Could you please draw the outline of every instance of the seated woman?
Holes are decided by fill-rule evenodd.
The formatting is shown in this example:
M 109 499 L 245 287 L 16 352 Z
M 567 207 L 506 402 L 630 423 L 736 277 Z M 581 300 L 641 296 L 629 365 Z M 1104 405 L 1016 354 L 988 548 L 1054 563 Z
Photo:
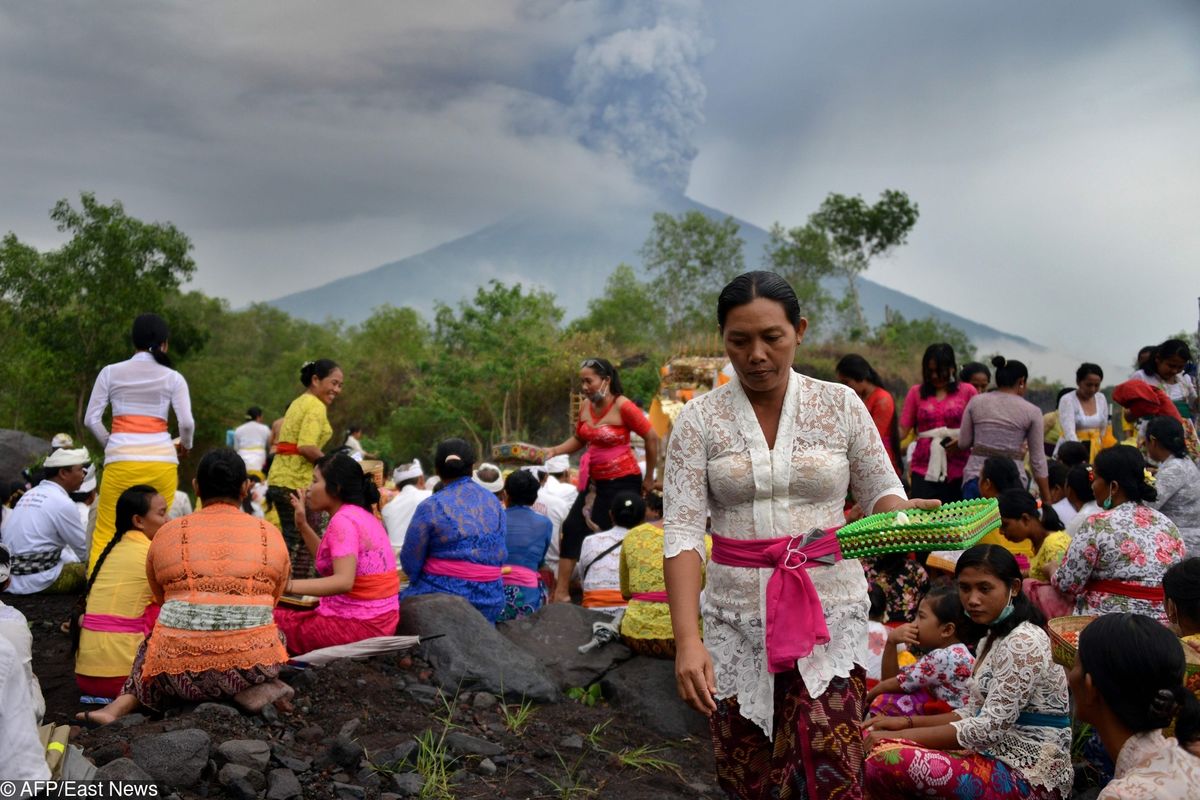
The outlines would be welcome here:
M 507 558 L 505 513 L 500 501 L 490 492 L 471 479 L 475 452 L 463 439 L 449 439 L 439 444 L 435 456 L 435 470 L 441 482 L 435 494 L 418 505 L 405 535 L 400 557 L 402 567 L 410 582 L 401 599 L 423 594 L 438 593 L 459 595 L 476 607 L 490 623 L 498 620 L 505 607 L 502 567 Z
M 993 456 L 986 459 L 981 468 L 979 483 L 979 493 L 982 498 L 994 499 L 1013 489 L 1027 490 L 1028 482 L 1011 458 Z M 994 530 L 986 535 L 980 540 L 979 544 L 995 544 L 1003 547 L 1013 553 L 1023 571 L 1027 571 L 1033 554 L 1033 547 L 1028 541 L 1018 542 L 1011 540 L 999 530 Z
M 1022 592 L 1021 574 L 1014 556 L 1002 547 L 979 545 L 966 551 L 958 561 L 956 575 L 960 599 L 971 621 L 990 629 L 980 645 L 968 704 L 959 711 L 935 716 L 871 717 L 862 725 L 869 733 L 865 766 L 866 794 L 874 800 L 920 796 L 948 798 L 1067 798 L 1073 783 L 1068 689 L 1063 669 L 1052 660 L 1050 639 L 1040 626 L 1044 622 Z
M 1192 557 L 1171 567 L 1163 577 L 1166 612 L 1171 625 L 1175 628 L 1184 646 L 1192 651 L 1195 658 L 1200 658 L 1200 557 Z M 1200 700 L 1200 673 L 1188 676 L 1186 687 Z M 1195 746 L 1194 753 L 1200 757 L 1200 746 Z
M 663 566 L 664 534 L 662 526 L 663 500 L 661 492 L 652 491 L 645 498 L 646 514 L 645 521 L 632 528 L 625 536 L 619 552 L 619 577 L 621 594 L 629 603 L 620 625 L 623 642 L 637 654 L 665 658 L 675 658 L 674 637 L 666 593 Z M 711 537 L 706 537 L 706 550 L 711 554 Z M 701 587 L 704 580 L 704 563 L 701 567 Z
M 1177 639 L 1170 632 L 1145 616 L 1134 614 L 1109 614 L 1096 619 L 1080 633 L 1077 658 L 1068 676 L 1078 719 L 1093 725 L 1115 766 L 1114 778 L 1099 793 L 1099 800 L 1116 800 L 1140 798 L 1200 798 L 1200 761 L 1193 753 L 1200 748 L 1200 702 L 1184 688 L 1185 660 Z M 1174 722 L 1179 739 L 1166 738 L 1162 730 Z
M 1048 619 L 1070 615 L 1074 608 L 1074 597 L 1061 595 L 1050 583 L 1050 576 L 1062 561 L 1070 545 L 1071 539 L 1052 506 L 1040 504 L 1026 490 L 1014 489 L 1003 493 L 998 499 L 1002 531 L 1007 539 L 1017 542 L 1029 542 L 1035 551 L 1023 589 L 1032 602 Z
M 358 462 L 343 452 L 322 457 L 315 464 L 310 488 L 292 497 L 294 521 L 306 547 L 310 550 L 319 578 L 288 580 L 285 592 L 322 598 L 316 610 L 275 609 L 274 620 L 284 635 L 289 654 L 295 655 L 375 637 L 394 635 L 399 623 L 399 583 L 395 558 L 385 528 L 369 509 L 380 499 L 373 477 L 364 474 Z M 324 536 L 319 538 L 306 519 L 311 512 L 331 514 Z
M 963 708 L 969 700 L 968 682 L 971 677 L 975 661 L 967 643 L 972 625 L 965 614 L 956 588 L 942 587 L 932 591 L 921 601 L 915 622 L 892 628 L 888 633 L 881 663 L 881 680 L 867 695 L 871 714 L 886 716 L 930 715 Z M 897 647 L 901 643 L 925 652 L 914 664 L 904 667 L 898 665 Z
M 611 527 L 607 530 L 593 534 L 584 540 L 576 568 L 576 575 L 582 586 L 583 594 L 582 605 L 586 608 L 604 612 L 614 612 L 625 608 L 628 602 L 621 592 L 620 571 L 620 560 L 623 541 L 630 530 L 645 522 L 646 510 L 645 501 L 637 492 L 621 491 L 613 499 L 610 511 Z
M 1066 523 L 1065 529 L 1068 535 L 1073 538 L 1077 534 L 1079 529 L 1088 518 L 1102 510 L 1096 502 L 1092 486 L 1095 478 L 1094 469 L 1089 463 L 1080 463 L 1069 468 L 1067 478 L 1066 497 L 1076 512 L 1071 521 Z
M 1147 483 L 1144 459 L 1136 448 L 1125 444 L 1102 451 L 1094 466 L 1093 492 L 1103 511 L 1089 517 L 1080 527 L 1051 582 L 1059 592 L 1076 597 L 1075 615 L 1090 615 L 1127 612 L 1144 614 L 1167 624 L 1161 580 L 1167 569 L 1185 557 L 1185 546 L 1175 525 L 1163 515 L 1145 504 L 1156 499 L 1156 490 Z
M 241 503 L 249 489 L 244 460 L 231 448 L 212 450 L 199 463 L 194 485 L 204 507 L 191 515 L 163 524 L 150 545 L 146 569 L 153 598 L 162 608 L 151 635 L 140 647 L 120 696 L 102 710 L 76 715 L 84 723 L 108 724 L 142 706 L 158 711 L 170 703 L 230 699 L 250 712 L 258 712 L 269 703 L 292 696 L 292 689 L 277 679 L 280 669 L 287 661 L 287 653 L 271 613 L 283 591 L 290 569 L 286 545 L 279 530 L 241 511 Z
M 75 658 L 76 683 L 84 694 L 107 698 L 117 698 L 128 677 L 139 647 L 153 628 L 159 609 L 154 605 L 146 570 L 148 551 L 157 532 L 167 520 L 167 503 L 153 486 L 135 485 L 122 492 L 116 503 L 116 532 L 99 556 L 85 591 L 86 611 L 80 621 Z
M 540 482 L 534 474 L 525 470 L 514 470 L 504 482 L 507 560 L 503 574 L 505 607 L 500 620 L 511 620 L 531 615 L 543 606 L 547 598 L 547 589 L 538 572 L 544 561 L 551 539 L 553 524 L 549 518 L 533 510 L 532 505 L 538 501 Z
M 1149 457 L 1159 464 L 1155 485 L 1157 499 L 1150 504 L 1176 524 L 1190 556 L 1200 556 L 1200 469 L 1188 456 L 1183 427 L 1179 420 L 1169 417 L 1156 417 L 1149 422 L 1146 429 L 1146 450 Z

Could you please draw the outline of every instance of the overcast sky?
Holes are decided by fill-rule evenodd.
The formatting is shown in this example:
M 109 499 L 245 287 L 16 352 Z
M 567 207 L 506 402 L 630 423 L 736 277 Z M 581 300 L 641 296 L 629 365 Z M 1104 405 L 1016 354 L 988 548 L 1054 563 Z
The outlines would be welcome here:
M 434 3 L 0 3 L 0 228 L 45 248 L 58 241 L 46 214 L 56 200 L 88 189 L 144 218 L 172 220 L 194 239 L 200 269 L 195 286 L 235 302 L 269 299 L 419 252 L 528 205 L 621 201 L 665 186 L 760 225 L 801 223 L 830 190 L 873 198 L 884 188 L 904 189 L 922 208 L 909 246 L 868 273 L 871 278 L 998 328 L 1105 361 L 1127 361 L 1139 345 L 1196 324 L 1200 277 L 1200 5 L 1195 2 L 958 3 L 904 2 L 571 2 L 567 0 L 441 1 Z

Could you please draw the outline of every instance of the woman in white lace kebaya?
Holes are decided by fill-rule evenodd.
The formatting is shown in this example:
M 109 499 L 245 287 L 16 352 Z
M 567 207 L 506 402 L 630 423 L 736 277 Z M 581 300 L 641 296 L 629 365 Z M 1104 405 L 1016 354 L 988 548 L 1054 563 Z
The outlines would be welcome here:
M 675 421 L 669 444 L 664 489 L 665 517 L 664 567 L 677 652 L 676 673 L 680 696 L 711 719 L 719 781 L 729 796 L 741 798 L 862 798 L 863 742 L 856 725 L 864 710 L 868 599 L 864 572 L 858 560 L 839 560 L 835 538 L 824 530 L 840 524 L 847 487 L 869 512 L 937 505 L 936 501 L 908 501 L 865 405 L 849 388 L 796 374 L 791 367 L 806 326 L 792 288 L 775 273 L 753 272 L 738 277 L 721 291 L 717 316 L 736 379 L 688 403 Z M 706 523 L 711 515 L 713 547 L 704 604 L 704 642 L 697 626 Z
M 979 545 L 963 553 L 956 566 L 956 580 L 964 608 L 971 620 L 991 630 L 979 644 L 968 704 L 958 711 L 937 716 L 873 717 L 862 726 L 869 731 L 869 756 L 866 762 L 866 793 L 874 800 L 915 797 L 962 798 L 1001 800 L 1025 798 L 1066 800 L 1073 783 L 1068 689 L 1063 669 L 1052 660 L 1050 639 L 1037 623 L 1043 622 L 1022 591 L 1022 579 L 1015 557 L 1000 545 Z

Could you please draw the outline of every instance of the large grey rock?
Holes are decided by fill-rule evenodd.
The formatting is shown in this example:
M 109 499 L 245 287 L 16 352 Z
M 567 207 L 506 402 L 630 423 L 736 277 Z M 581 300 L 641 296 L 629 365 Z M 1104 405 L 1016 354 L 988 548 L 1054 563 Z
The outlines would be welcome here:
M 615 642 L 596 648 L 585 654 L 579 653 L 578 647 L 592 640 L 592 622 L 609 620 L 610 616 L 568 603 L 554 603 L 546 605 L 534 614 L 523 619 L 500 623 L 496 629 L 519 647 L 532 655 L 551 672 L 561 689 L 589 686 L 598 680 L 618 663 L 625 661 L 632 657 L 632 652 L 622 644 Z
M 270 745 L 265 741 L 259 740 L 241 739 L 222 742 L 217 749 L 219 754 L 229 763 L 244 766 L 254 770 L 265 771 L 269 764 L 271 755 Z
M 498 744 L 455 730 L 445 735 L 445 744 L 453 751 L 463 755 L 496 756 L 504 753 L 504 748 Z
M 302 787 L 297 777 L 291 770 L 284 768 L 271 770 L 268 776 L 268 783 L 267 800 L 288 800 L 302 795 Z
M 673 661 L 639 657 L 619 665 L 602 679 L 601 687 L 605 696 L 613 707 L 619 709 L 651 730 L 667 738 L 682 738 L 686 736 L 707 737 L 710 731 L 708 720 L 702 715 L 688 707 L 678 696 Z
M 111 760 L 97 770 L 97 780 L 108 781 L 133 782 L 151 782 L 155 779 L 131 759 L 122 757 Z
M 209 735 L 200 729 L 193 728 L 142 737 L 134 741 L 131 748 L 133 761 L 155 780 L 174 787 L 188 788 L 197 784 L 209 758 L 211 743 Z
M 403 603 L 401 634 L 429 637 L 441 634 L 441 638 L 422 643 L 426 658 L 435 670 L 435 678 L 441 687 L 448 692 L 471 689 L 482 689 L 515 700 L 523 698 L 546 703 L 557 702 L 560 695 L 555 681 L 535 657 L 516 646 L 506 638 L 462 597 L 445 594 L 430 594 L 407 598 Z
M 8 429 L 0 429 L 0 480 L 11 481 L 20 481 L 22 471 L 41 456 L 47 455 L 50 449 L 50 442 L 20 431 Z
M 425 782 L 424 778 L 420 774 L 413 772 L 406 772 L 393 775 L 393 783 L 397 793 L 402 797 L 419 796 L 422 792 Z
M 267 783 L 265 775 L 260 771 L 244 765 L 231 762 L 222 767 L 218 774 L 218 782 L 223 786 L 228 787 L 239 781 L 244 781 L 253 787 L 256 792 L 266 788 Z

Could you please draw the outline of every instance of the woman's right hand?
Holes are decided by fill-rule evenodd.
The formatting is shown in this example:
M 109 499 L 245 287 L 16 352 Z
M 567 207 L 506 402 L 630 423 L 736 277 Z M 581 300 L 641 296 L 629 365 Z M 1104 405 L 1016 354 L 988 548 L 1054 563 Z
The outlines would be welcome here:
M 887 636 L 887 642 L 894 644 L 904 644 L 910 647 L 914 647 L 918 646 L 919 642 L 916 623 L 907 623 L 893 628 L 889 629 Z
M 303 489 L 292 490 L 289 496 L 293 510 L 295 525 L 298 529 L 307 525 L 307 491 Z
M 715 675 L 711 657 L 700 639 L 690 644 L 677 645 L 676 664 L 675 668 L 678 692 L 681 698 L 691 707 L 706 716 L 710 716 L 716 711 L 715 692 Z

